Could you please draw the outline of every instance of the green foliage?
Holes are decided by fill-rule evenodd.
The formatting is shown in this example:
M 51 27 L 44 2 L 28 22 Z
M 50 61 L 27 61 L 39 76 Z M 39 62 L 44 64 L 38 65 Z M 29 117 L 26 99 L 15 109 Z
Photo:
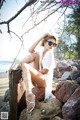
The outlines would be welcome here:
M 74 35 L 76 37 L 77 43 L 74 43 L 76 44 L 71 46 L 73 46 L 75 47 L 72 47 L 70 51 L 69 48 L 68 51 L 71 52 L 71 54 L 70 52 L 68 57 L 68 54 L 66 51 L 66 56 L 64 57 L 68 58 L 66 57 L 74 58 L 78 59 L 76 58 L 80 59 L 80 5 L 76 5 L 78 6 L 74 6 L 73 11 L 73 13 L 67 16 L 68 20 L 67 26 L 66 24 L 64 28 L 65 33 L 71 35 L 69 36 Z M 73 54 L 72 54 L 71 50 L 72 52 L 73 50 Z

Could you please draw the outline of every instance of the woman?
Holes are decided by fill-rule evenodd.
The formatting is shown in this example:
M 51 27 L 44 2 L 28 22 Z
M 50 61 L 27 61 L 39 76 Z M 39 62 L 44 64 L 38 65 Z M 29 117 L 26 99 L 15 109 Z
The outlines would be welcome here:
M 25 83 L 27 96 L 26 95 L 27 104 L 29 101 L 27 100 L 30 96 L 31 98 L 29 99 L 33 99 L 34 98 L 34 94 L 32 92 L 33 84 L 34 82 L 34 85 L 39 87 L 44 88 L 45 92 L 45 99 L 47 99 L 51 97 L 52 95 L 51 91 L 52 89 L 52 82 L 53 76 L 54 62 L 53 49 L 57 44 L 57 39 L 53 36 L 49 34 L 46 34 L 38 40 L 33 44 L 29 50 L 29 51 L 31 54 L 27 57 L 21 61 L 20 62 L 19 64 L 21 64 L 23 73 L 22 75 L 24 83 Z M 27 109 L 30 113 L 32 111 L 35 105 L 35 103 L 32 103 L 32 102 L 28 104 Z M 34 67 L 33 67 L 27 63 L 33 62 L 34 60 Z M 41 47 L 37 48 L 39 49 L 36 48 L 37 46 L 41 41 Z

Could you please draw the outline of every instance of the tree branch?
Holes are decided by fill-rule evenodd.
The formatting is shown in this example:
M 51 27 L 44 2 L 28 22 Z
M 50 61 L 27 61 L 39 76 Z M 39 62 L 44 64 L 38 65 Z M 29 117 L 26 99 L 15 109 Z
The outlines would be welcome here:
M 22 34 L 21 38 L 22 37 L 31 30 L 41 23 L 54 13 L 61 8 L 62 5 L 60 6 L 55 10 L 53 11 L 45 17 L 40 21 L 33 26 L 29 29 L 23 34 Z
M 35 3 L 37 0 L 28 0 L 30 1 L 26 3 L 14 16 L 7 21 L 0 22 L 0 26 L 2 24 L 8 24 L 16 18 L 25 8 Z

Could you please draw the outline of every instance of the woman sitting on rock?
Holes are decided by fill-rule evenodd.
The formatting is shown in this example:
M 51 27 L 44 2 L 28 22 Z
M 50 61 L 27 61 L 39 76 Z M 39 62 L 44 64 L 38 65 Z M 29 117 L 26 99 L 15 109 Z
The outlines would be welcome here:
M 30 112 L 34 109 L 35 105 L 35 103 L 33 99 L 35 99 L 34 95 L 35 93 L 33 94 L 32 90 L 33 86 L 34 85 L 38 87 L 39 88 L 43 88 L 44 90 L 44 98 L 47 99 L 51 97 L 55 97 L 56 96 L 52 95 L 51 90 L 52 92 L 52 81 L 53 77 L 54 61 L 54 57 L 53 52 L 54 46 L 55 48 L 57 44 L 57 40 L 55 36 L 48 34 L 46 34 L 38 40 L 31 46 L 29 50 L 30 54 L 29 56 L 28 56 L 24 59 L 19 62 L 20 67 L 21 65 L 22 70 L 22 74 L 23 80 L 25 84 L 26 88 L 26 96 L 27 106 L 27 110 Z M 34 62 L 34 67 L 33 67 L 27 63 L 32 63 L 30 62 Z M 40 44 L 41 42 L 41 46 L 38 48 L 36 48 L 38 44 Z M 30 100 L 29 102 L 29 98 L 30 96 Z

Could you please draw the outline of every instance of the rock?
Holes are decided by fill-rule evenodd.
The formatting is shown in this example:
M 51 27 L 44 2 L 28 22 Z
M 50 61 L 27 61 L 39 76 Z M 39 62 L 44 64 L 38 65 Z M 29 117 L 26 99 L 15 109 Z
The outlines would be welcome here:
M 57 116 L 51 119 L 49 120 L 64 120 L 58 116 Z
M 71 66 L 72 70 L 73 71 L 78 70 L 76 66 Z
M 56 63 L 56 68 L 54 70 L 54 78 L 61 78 L 61 76 L 65 73 L 63 72 L 69 71 L 67 72 L 80 70 L 80 60 L 72 60 L 68 59 L 70 60 L 57 60 Z M 68 81 L 69 79 L 70 78 L 71 79 L 69 76 Z
M 80 71 L 78 70 L 74 71 L 73 70 L 70 76 L 72 80 L 76 80 L 79 76 L 80 78 Z
M 32 88 L 32 92 L 34 93 L 36 100 L 43 100 L 45 95 L 45 88 L 41 88 L 41 87 L 36 86 Z
M 3 102 L 8 102 L 10 97 L 10 95 L 9 88 L 5 93 L 3 100 Z
M 71 73 L 70 71 L 66 71 L 66 73 L 65 71 L 61 77 L 61 80 L 67 80 L 67 77 L 68 79 Z
M 72 81 L 68 80 L 66 81 L 64 81 L 58 84 L 56 90 L 54 94 L 56 97 L 58 99 L 65 103 L 70 97 L 78 86 L 80 86 L 78 84 Z
M 9 102 L 6 102 L 2 108 L 1 107 L 0 112 L 9 112 L 10 110 Z
M 72 67 L 69 62 L 68 64 L 66 60 L 61 60 L 63 61 L 58 61 L 56 65 L 56 67 L 54 71 L 54 77 L 58 78 L 62 78 L 61 77 L 64 73 L 66 71 L 72 71 Z
M 80 78 L 79 76 L 76 80 L 79 85 L 80 85 Z
M 40 102 L 37 104 L 35 109 L 30 113 L 27 112 L 26 109 L 23 110 L 20 116 L 20 119 L 18 120 L 37 120 L 35 119 L 39 120 L 43 120 L 46 119 L 44 120 L 48 119 L 53 118 L 57 115 L 61 113 L 62 104 L 59 100 L 55 98 L 52 98 L 46 101 Z
M 66 120 L 80 120 L 80 85 L 71 96 L 63 106 L 62 110 L 63 118 Z
M 63 61 L 58 61 L 57 66 L 59 68 L 66 68 L 71 65 L 67 64 L 66 60 L 61 60 Z
M 71 65 L 66 62 L 68 61 L 64 60 L 63 61 L 59 61 L 57 64 L 57 66 L 59 69 L 60 70 L 64 70 L 71 71 L 72 69 L 71 70 Z
M 58 68 L 55 68 L 54 70 L 53 77 L 58 78 L 60 77 L 60 73 Z
M 80 70 L 80 64 L 75 66 L 78 68 L 76 69 Z

